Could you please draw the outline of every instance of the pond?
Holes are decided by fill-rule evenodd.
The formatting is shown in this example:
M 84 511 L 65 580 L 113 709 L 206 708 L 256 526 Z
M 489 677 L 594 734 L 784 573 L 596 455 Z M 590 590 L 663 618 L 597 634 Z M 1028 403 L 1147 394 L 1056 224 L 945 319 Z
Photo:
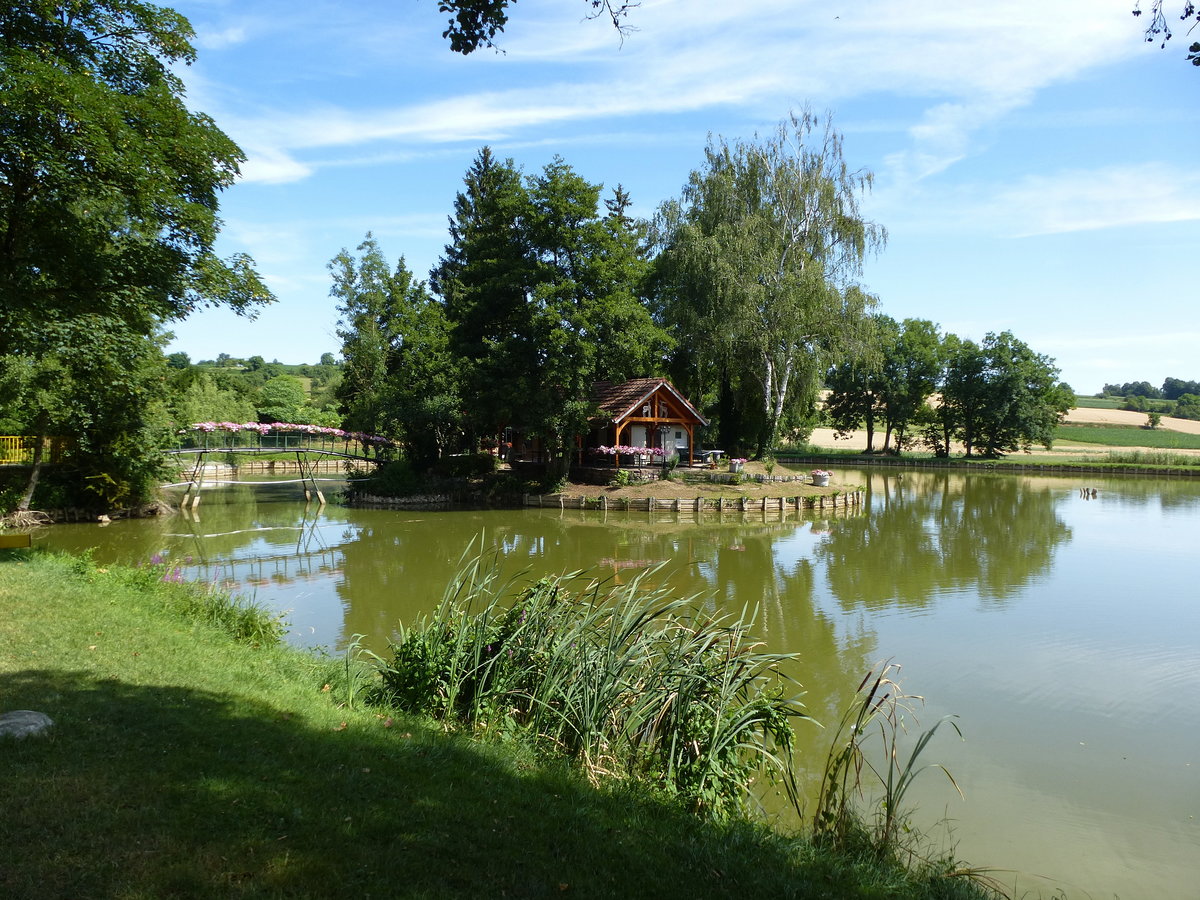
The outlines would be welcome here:
M 243 591 L 286 615 L 293 644 L 339 650 L 358 636 L 381 652 L 396 625 L 434 607 L 458 558 L 470 544 L 497 549 L 506 573 L 518 578 L 581 570 L 623 582 L 662 562 L 650 576 L 714 612 L 759 608 L 759 631 L 771 649 L 799 652 L 795 672 L 813 716 L 830 726 L 866 670 L 885 658 L 901 664 L 903 687 L 927 698 L 918 729 L 953 713 L 964 739 L 943 727 L 926 757 L 952 771 L 965 800 L 935 770 L 923 774 L 915 789 L 916 823 L 973 865 L 997 867 L 996 878 L 1017 892 L 1071 897 L 1188 897 L 1200 879 L 1200 604 L 1194 580 L 1200 531 L 1200 483 L 1161 479 L 1101 479 L 1064 478 L 912 471 L 837 471 L 834 482 L 867 487 L 865 507 L 853 511 L 692 514 L 554 510 L 398 511 L 305 507 L 296 485 L 228 486 L 206 491 L 196 514 L 99 525 L 60 525 L 39 535 L 36 543 L 77 552 L 92 547 L 97 560 L 135 562 L 160 558 L 186 575 Z M 831 735 L 801 725 L 801 758 L 822 759 Z

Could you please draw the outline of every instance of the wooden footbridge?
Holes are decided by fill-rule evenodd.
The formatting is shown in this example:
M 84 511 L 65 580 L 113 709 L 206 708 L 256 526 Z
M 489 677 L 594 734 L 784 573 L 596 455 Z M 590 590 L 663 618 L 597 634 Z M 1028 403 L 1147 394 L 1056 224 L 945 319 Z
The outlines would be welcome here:
M 294 457 L 299 479 L 275 480 L 271 484 L 297 483 L 302 485 L 306 502 L 316 499 L 321 506 L 326 503 L 319 481 L 342 481 L 346 479 L 321 479 L 317 477 L 318 464 L 323 460 L 334 459 L 375 466 L 387 460 L 384 453 L 396 445 L 385 439 L 328 428 L 310 428 L 300 431 L 298 426 L 278 430 L 272 427 L 232 426 L 226 429 L 196 430 L 189 432 L 180 446 L 166 451 L 167 455 L 178 458 L 194 457 L 185 479 L 166 487 L 186 487 L 179 506 L 194 508 L 199 504 L 201 491 L 216 457 L 225 460 L 231 456 Z M 263 483 L 213 477 L 208 478 L 208 483 L 233 484 L 259 484 Z

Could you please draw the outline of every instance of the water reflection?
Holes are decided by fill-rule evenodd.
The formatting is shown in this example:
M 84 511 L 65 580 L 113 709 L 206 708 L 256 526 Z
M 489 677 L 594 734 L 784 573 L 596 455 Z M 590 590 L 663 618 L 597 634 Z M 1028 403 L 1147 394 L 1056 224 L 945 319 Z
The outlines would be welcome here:
M 818 552 L 832 591 L 844 608 L 863 606 L 873 608 L 891 604 L 921 608 L 942 594 L 971 592 L 986 600 L 1003 602 L 1033 578 L 1049 571 L 1058 548 L 1072 536 L 1057 510 L 1065 495 L 1061 486 L 1002 476 L 992 478 L 944 473 L 873 473 L 868 482 L 868 514 L 831 533 Z
M 1194 602 L 1195 535 L 1200 524 L 1200 485 L 1196 481 L 871 471 L 838 473 L 844 483 L 865 483 L 869 501 L 863 513 L 731 513 L 715 516 L 544 510 L 405 512 L 304 507 L 293 488 L 232 488 L 207 491 L 195 518 L 57 526 L 36 537 L 37 543 L 78 552 L 94 546 L 97 561 L 146 562 L 157 554 L 192 577 L 253 591 L 260 601 L 288 613 L 296 645 L 343 647 L 358 633 L 380 650 L 397 625 L 433 608 L 464 548 L 480 537 L 498 552 L 504 576 L 518 579 L 583 569 L 621 584 L 661 563 L 646 579 L 688 595 L 713 614 L 759 607 L 759 630 L 771 648 L 800 655 L 791 673 L 803 684 L 810 712 L 829 724 L 866 669 L 884 656 L 905 664 L 905 686 L 930 698 L 929 718 L 956 712 L 968 741 L 939 740 L 935 761 L 948 764 L 969 798 L 949 811 L 960 853 L 974 863 L 1042 872 L 1070 896 L 1190 896 L 1200 875 L 1194 848 L 1200 844 L 1200 723 L 1187 704 L 1200 688 L 1200 606 Z M 932 825 L 952 801 L 946 785 L 930 778 L 913 792 Z M 824 752 L 827 734 L 801 728 L 802 764 Z

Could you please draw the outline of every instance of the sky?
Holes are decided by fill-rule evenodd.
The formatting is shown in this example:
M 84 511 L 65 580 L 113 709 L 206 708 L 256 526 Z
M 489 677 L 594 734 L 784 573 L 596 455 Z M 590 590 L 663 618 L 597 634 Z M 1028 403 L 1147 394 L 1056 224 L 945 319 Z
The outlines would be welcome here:
M 866 262 L 860 280 L 889 317 L 931 319 L 945 331 L 973 340 L 1006 330 L 1051 359 L 1078 393 L 1096 393 L 1107 383 L 1200 379 L 1197 255 L 1200 233 L 1200 69 L 1186 63 L 1186 27 L 1163 49 L 1144 40 L 1130 0 L 970 0 L 956 2 L 860 0 L 645 0 L 629 12 L 624 36 L 603 19 L 588 20 L 588 0 L 518 0 L 496 52 L 484 48 L 467 57 L 450 52 L 436 0 L 187 0 L 173 4 L 195 27 L 198 60 L 183 72 L 190 107 L 208 114 L 246 153 L 242 178 L 222 195 L 219 254 L 249 253 L 277 300 L 252 321 L 215 309 L 173 324 L 168 352 L 183 350 L 195 361 L 228 355 L 307 364 L 340 349 L 328 261 L 372 232 L 388 259 L 425 278 L 447 245 L 447 220 L 470 163 L 484 144 L 533 175 L 558 155 L 586 179 L 632 194 L 631 215 L 651 217 L 661 202 L 677 197 L 711 137 L 748 140 L 770 133 L 794 110 L 830 111 L 849 166 L 875 175 L 863 214 L 889 231 L 887 248 Z

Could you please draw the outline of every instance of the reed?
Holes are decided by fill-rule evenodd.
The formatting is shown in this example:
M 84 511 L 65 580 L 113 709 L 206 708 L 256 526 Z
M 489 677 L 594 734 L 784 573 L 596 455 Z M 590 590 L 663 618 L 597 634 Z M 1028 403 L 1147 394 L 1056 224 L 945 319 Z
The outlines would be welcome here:
M 647 586 L 653 568 L 621 587 L 574 573 L 542 579 L 522 589 L 498 579 L 493 558 L 478 554 L 464 560 L 436 612 L 402 630 L 382 671 L 382 700 L 403 709 L 482 731 L 522 731 L 538 745 L 577 760 L 593 782 L 629 778 L 653 784 L 707 818 L 725 819 L 744 812 L 753 801 L 757 782 L 781 783 L 790 796 L 796 795 L 792 763 L 793 721 L 809 718 L 779 665 L 791 655 L 764 652 L 749 638 L 753 615 L 713 618 L 696 613 L 693 602 Z
M 1110 451 L 1104 461 L 1115 464 L 1132 465 L 1160 466 L 1182 468 L 1200 466 L 1200 458 L 1180 453 L 1174 453 L 1166 451 L 1137 450 L 1133 451 Z
M 907 717 L 915 716 L 915 709 L 924 699 L 904 692 L 894 678 L 900 667 L 889 661 L 871 669 L 858 687 L 833 736 L 812 825 L 815 837 L 839 847 L 866 842 L 880 857 L 896 853 L 900 834 L 907 831 L 909 814 L 904 805 L 905 797 L 918 775 L 930 768 L 941 770 L 961 796 L 961 791 L 950 772 L 939 764 L 921 765 L 920 759 L 940 727 L 947 723 L 962 736 L 950 715 L 920 733 L 909 751 L 901 753 L 902 738 L 907 732 Z M 879 743 L 882 754 L 875 753 L 872 743 Z M 874 806 L 873 814 L 863 810 Z

